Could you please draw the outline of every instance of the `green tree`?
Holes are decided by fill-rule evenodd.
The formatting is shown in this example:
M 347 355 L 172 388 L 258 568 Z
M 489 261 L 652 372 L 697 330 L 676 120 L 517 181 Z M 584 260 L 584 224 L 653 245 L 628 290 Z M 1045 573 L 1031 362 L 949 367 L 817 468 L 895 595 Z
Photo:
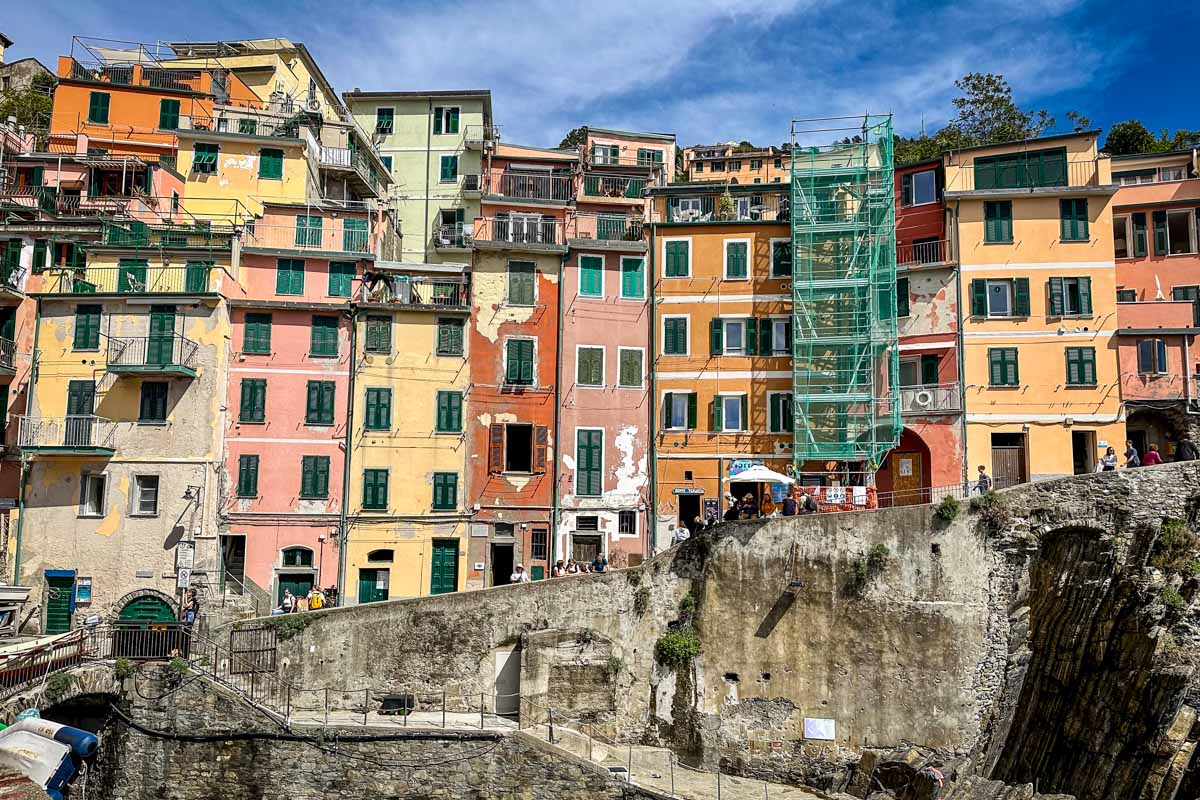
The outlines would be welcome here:
M 573 129 L 566 134 L 559 144 L 559 148 L 565 149 L 570 148 L 582 148 L 586 142 L 586 126 L 581 126 Z
M 1133 119 L 1116 123 L 1109 128 L 1102 150 L 1110 155 L 1126 155 L 1153 152 L 1156 148 L 1157 141 L 1152 133 L 1138 120 Z
M 17 124 L 29 127 L 47 127 L 52 107 L 52 93 L 55 82 L 52 76 L 40 74 L 34 77 L 31 87 L 21 90 L 12 89 L 0 92 L 0 120 L 6 120 L 10 117 L 16 117 Z
M 1068 111 L 1065 115 L 1068 120 L 1072 125 L 1074 132 L 1082 132 L 1092 129 L 1092 120 L 1077 111 Z
M 1014 101 L 1011 87 L 1002 75 L 989 73 L 970 73 L 954 83 L 962 94 L 952 101 L 958 113 L 947 126 L 966 147 L 1035 137 L 1054 126 L 1055 121 L 1046 110 L 1024 111 Z

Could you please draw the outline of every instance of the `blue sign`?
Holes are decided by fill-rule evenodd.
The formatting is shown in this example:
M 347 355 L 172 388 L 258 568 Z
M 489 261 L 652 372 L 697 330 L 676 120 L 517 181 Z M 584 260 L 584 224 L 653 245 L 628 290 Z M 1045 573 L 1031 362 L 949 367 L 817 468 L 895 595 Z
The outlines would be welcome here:
M 757 466 L 764 466 L 763 460 L 739 459 L 730 462 L 729 473 L 730 477 L 734 477 L 739 474 Z

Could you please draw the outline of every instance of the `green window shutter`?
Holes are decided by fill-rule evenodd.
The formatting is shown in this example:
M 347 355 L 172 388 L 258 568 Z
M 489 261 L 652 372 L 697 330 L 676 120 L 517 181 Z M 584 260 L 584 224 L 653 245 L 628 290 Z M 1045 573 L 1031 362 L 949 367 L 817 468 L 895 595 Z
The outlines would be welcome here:
M 506 379 L 508 383 L 523 385 L 533 385 L 534 379 L 534 369 L 533 359 L 534 343 L 529 340 L 508 340 L 507 345 L 507 360 Z
M 1014 316 L 1019 317 L 1026 317 L 1030 316 L 1030 303 L 1029 278 L 1017 278 L 1013 280 L 1014 286 Z
M 661 425 L 664 430 L 672 427 L 671 422 L 671 418 L 673 399 L 672 393 L 667 392 L 663 394 L 662 414 Z
M 334 423 L 334 407 L 335 383 L 324 381 L 308 381 L 307 386 L 306 413 L 305 420 L 307 424 L 326 425 Z
M 313 315 L 312 320 L 310 354 L 316 356 L 338 356 L 338 336 L 339 318 L 335 316 L 323 315 Z
M 443 155 L 440 159 L 440 182 L 453 182 L 457 180 L 458 172 L 458 157 L 451 155 Z
M 238 120 L 238 134 L 247 135 L 253 136 L 258 134 L 258 120 L 253 118 L 243 117 Z
M 896 295 L 897 317 L 908 317 L 910 313 L 909 279 L 907 277 L 897 278 L 896 285 Z
M 642 386 L 643 376 L 642 351 L 631 349 L 620 349 L 619 354 L 619 386 L 636 388 Z
M 1155 372 L 1154 353 L 1154 348 L 1155 340 L 1149 339 L 1143 339 L 1138 342 L 1137 350 L 1138 354 L 1138 372 L 1142 374 L 1147 374 Z
M 358 253 L 368 253 L 370 249 L 370 243 L 368 227 L 368 221 L 364 219 L 343 219 L 343 234 L 342 249 L 347 252 Z
M 283 175 L 283 164 L 284 154 L 282 150 L 269 148 L 264 148 L 259 151 L 259 177 L 265 179 L 282 179 Z
M 391 401 L 392 397 L 390 388 L 367 388 L 365 402 L 366 410 L 364 427 L 368 430 L 390 430 L 392 417 L 391 408 Z
M 100 337 L 101 305 L 81 305 L 76 308 L 73 350 L 95 350 L 99 349 Z
M 621 262 L 621 273 L 622 277 L 621 292 L 622 298 L 633 299 L 642 299 L 645 295 L 645 277 L 644 272 L 645 262 L 644 258 L 636 258 L 622 257 Z
M 165 130 L 173 130 L 178 129 L 179 125 L 180 105 L 180 100 L 162 99 L 160 102 L 160 107 L 159 128 Z
M 432 509 L 437 510 L 454 510 L 457 506 L 457 493 L 458 473 L 436 472 L 433 476 L 433 494 Z
M 697 411 L 697 395 L 695 392 L 687 393 L 687 428 L 690 430 L 696 430 L 698 418 Z
M 237 485 L 237 497 L 242 498 L 252 498 L 258 496 L 259 455 L 239 455 Z
M 1095 356 L 1095 349 L 1090 347 L 1071 347 L 1066 349 L 1067 383 L 1071 385 L 1083 385 L 1090 386 L 1096 384 Z
M 1156 255 L 1167 255 L 1169 250 L 1168 244 L 1167 225 L 1167 213 L 1165 210 L 1153 211 L 1152 215 L 1154 230 L 1154 249 Z
M 243 352 L 255 354 L 269 354 L 271 350 L 271 335 L 272 315 L 268 313 L 247 313 L 244 327 Z
M 30 182 L 32 186 L 41 187 L 45 185 L 44 180 L 44 166 L 39 165 L 33 167 L 31 171 L 31 178 Z
M 991 243 L 1007 243 L 1012 241 L 1012 206 L 1011 201 L 985 201 L 984 205 L 985 217 L 985 241 Z
M 688 258 L 689 254 L 689 243 L 685 241 L 668 241 L 665 246 L 666 254 L 666 277 L 687 277 L 689 270 Z
M 723 341 L 724 321 L 718 317 L 710 320 L 710 354 L 717 357 L 723 353 Z M 675 322 L 674 319 L 668 322 Z
M 1049 278 L 1050 316 L 1055 317 L 1063 316 L 1064 304 L 1064 290 L 1063 279 L 1060 277 Z
M 715 431 L 719 431 L 723 430 L 723 404 L 721 395 L 717 395 L 712 402 L 711 407 L 711 426 L 710 430 Z
M 1088 241 L 1088 223 L 1087 198 L 1060 199 L 1060 238 L 1065 241 Z
M 388 471 L 384 469 L 365 469 L 363 483 L 363 508 L 369 510 L 386 510 L 388 499 Z
M 989 384 L 994 386 L 1003 385 L 1004 381 L 1004 374 L 1002 350 L 993 348 L 989 348 L 988 352 L 989 372 Z
M 726 246 L 726 278 L 735 279 L 747 278 L 748 273 L 747 263 L 748 259 L 748 245 L 743 242 L 728 242 Z
M 92 123 L 101 124 L 108 124 L 109 120 L 110 94 L 103 92 L 91 92 L 89 98 L 89 104 L 88 121 Z
M 909 206 L 913 204 L 913 175 L 910 173 L 902 176 L 902 197 L 901 206 Z
M 165 422 L 167 417 L 167 403 L 168 385 L 164 382 L 152 382 L 146 381 L 141 384 L 139 411 L 139 422 Z
M 391 354 L 391 333 L 392 321 L 391 317 L 386 316 L 370 315 L 366 321 L 365 344 L 365 352 L 372 353 Z M 439 325 L 439 343 L 440 341 L 441 329 Z
M 211 143 L 196 143 L 193 147 L 193 154 L 192 171 L 199 174 L 215 174 L 218 170 L 219 145 Z
M 602 363 L 602 351 L 598 348 L 588 347 L 578 349 L 576 383 L 581 386 L 599 386 L 603 384 Z
M 464 324 L 462 320 L 451 318 L 439 318 L 437 322 L 438 327 L 437 354 L 443 356 L 461 356 L 463 352 L 463 338 Z
M 318 248 L 323 247 L 323 218 L 319 216 L 307 215 L 301 215 L 296 217 L 295 236 L 295 244 L 299 247 L 305 247 Z
M 265 421 L 266 379 L 250 379 L 242 379 L 241 385 L 240 408 L 239 418 L 240 422 L 260 423 Z
M 939 357 L 936 355 L 925 354 L 920 357 L 920 362 L 921 384 L 927 386 L 939 384 Z
M 454 391 L 438 391 L 436 402 L 436 432 L 441 433 L 462 433 L 462 393 Z
M 757 352 L 761 355 L 774 355 L 773 328 L 773 321 L 769 318 L 762 318 L 757 321 L 759 330 L 758 337 L 758 345 Z M 751 319 L 747 324 L 754 324 L 755 320 Z
M 1133 243 L 1132 254 L 1136 257 L 1144 257 L 1148 254 L 1147 243 L 1146 216 L 1144 212 L 1131 213 L 1131 217 L 1133 232 Z
M 688 338 L 687 319 L 682 318 L 664 319 L 664 337 L 663 345 L 665 355 L 686 355 L 688 351 Z
M 328 294 L 333 297 L 350 297 L 357 266 L 352 262 L 329 262 Z
M 535 285 L 536 269 L 534 264 L 523 262 L 511 262 L 508 266 L 509 304 L 531 306 L 535 301 Z
M 433 131 L 434 135 L 439 135 L 443 133 L 443 107 L 435 107 L 433 115 Z
M 1090 277 L 1081 277 L 1077 279 L 1079 289 L 1080 301 L 1080 315 L 1091 315 L 1093 312 L 1091 286 L 1091 281 Z
M 988 313 L 987 306 L 987 285 L 986 280 L 980 279 L 975 279 L 971 281 L 971 314 L 975 317 L 986 317 Z
M 454 134 L 459 133 L 460 117 L 460 109 L 456 107 L 450 110 L 447 133 Z
M 276 293 L 286 295 L 302 295 L 304 291 L 304 280 L 305 262 L 301 259 L 278 259 Z
M 32 266 L 32 272 L 36 274 L 41 272 L 45 269 L 47 260 L 47 250 L 49 245 L 48 241 L 39 239 L 34 242 Z
M 579 259 L 580 263 L 580 286 L 579 293 L 584 296 L 599 297 L 603 295 L 603 272 L 604 260 L 601 256 L 581 255 Z
M 575 494 L 579 496 L 597 497 L 602 495 L 602 438 L 602 431 L 581 429 L 577 430 L 576 447 L 576 477 Z
M 783 432 L 785 429 L 785 422 L 784 403 L 786 395 L 779 393 L 769 395 L 769 432 Z
M 744 353 L 747 355 L 754 355 L 758 353 L 758 336 L 757 338 L 758 326 L 756 320 L 752 318 L 747 318 L 744 322 Z

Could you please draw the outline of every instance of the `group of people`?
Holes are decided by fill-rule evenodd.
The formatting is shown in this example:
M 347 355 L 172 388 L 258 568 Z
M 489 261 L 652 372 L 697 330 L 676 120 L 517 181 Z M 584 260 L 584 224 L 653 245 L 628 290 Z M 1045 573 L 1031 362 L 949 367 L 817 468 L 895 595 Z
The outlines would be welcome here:
M 1126 461 L 1125 466 L 1129 468 L 1162 464 L 1165 460 L 1160 452 L 1157 444 L 1150 444 L 1144 455 L 1139 454 L 1132 441 L 1127 441 L 1124 456 Z M 1184 435 L 1176 443 L 1173 461 L 1177 462 L 1188 461 L 1200 459 L 1200 452 L 1188 436 Z M 1116 469 L 1118 460 L 1114 447 L 1109 447 L 1097 467 L 1097 471 L 1112 471 Z
M 330 605 L 329 597 L 326 593 L 334 590 L 324 590 L 319 587 L 313 586 L 305 596 L 300 597 L 292 593 L 291 589 L 285 589 L 280 605 L 271 611 L 272 616 L 291 613 L 320 610 Z
M 609 565 L 607 558 L 602 554 L 598 554 L 591 562 L 581 561 L 576 561 L 572 559 L 557 561 L 551 571 L 551 577 L 564 577 L 573 575 L 595 573 L 603 573 L 608 571 Z
M 777 504 L 771 495 L 767 494 L 760 505 L 752 493 L 747 493 L 739 500 L 730 495 L 726 495 L 726 510 L 723 516 L 724 521 L 742 520 L 782 515 L 786 517 L 819 512 L 819 505 L 816 497 L 807 486 L 791 485 L 787 490 L 782 500 Z

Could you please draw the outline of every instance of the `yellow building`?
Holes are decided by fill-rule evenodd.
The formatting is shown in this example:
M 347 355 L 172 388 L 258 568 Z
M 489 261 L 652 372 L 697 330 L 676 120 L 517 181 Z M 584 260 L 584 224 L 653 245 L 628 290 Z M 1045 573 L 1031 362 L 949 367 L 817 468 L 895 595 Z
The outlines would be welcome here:
M 1109 159 L 1097 152 L 1097 132 L 1084 132 L 954 151 L 945 156 L 945 199 L 961 264 L 967 458 L 972 477 L 982 464 L 1000 485 L 1092 471 L 1108 446 L 1123 450 L 1125 428 L 1117 377 L 1115 279 L 1112 214 L 1113 186 Z
M 466 586 L 469 509 L 466 504 L 467 446 L 464 438 L 466 398 L 470 380 L 466 359 L 466 325 L 470 310 L 469 286 L 464 268 L 451 265 L 429 265 L 412 269 L 394 262 L 375 262 L 375 273 L 367 276 L 355 306 L 356 342 L 351 391 L 354 403 L 350 442 L 350 477 L 346 497 L 349 516 L 344 595 L 347 604 L 459 591 Z

